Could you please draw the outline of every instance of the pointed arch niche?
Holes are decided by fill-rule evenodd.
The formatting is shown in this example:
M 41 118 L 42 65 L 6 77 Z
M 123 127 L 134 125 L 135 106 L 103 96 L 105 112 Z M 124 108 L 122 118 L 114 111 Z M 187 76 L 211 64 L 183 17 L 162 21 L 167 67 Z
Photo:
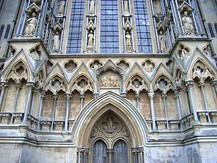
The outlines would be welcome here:
M 109 163 L 114 162 L 124 163 L 131 162 L 135 160 L 143 159 L 143 146 L 146 141 L 146 137 L 147 125 L 141 115 L 135 107 L 128 101 L 122 98 L 118 95 L 112 92 L 108 92 L 100 96 L 85 107 L 79 115 L 75 122 L 72 132 L 73 136 L 73 140 L 78 147 L 77 155 L 77 159 L 82 163 L 86 162 L 95 163 L 99 160 L 105 159 L 103 162 Z M 120 156 L 122 157 L 120 162 Z

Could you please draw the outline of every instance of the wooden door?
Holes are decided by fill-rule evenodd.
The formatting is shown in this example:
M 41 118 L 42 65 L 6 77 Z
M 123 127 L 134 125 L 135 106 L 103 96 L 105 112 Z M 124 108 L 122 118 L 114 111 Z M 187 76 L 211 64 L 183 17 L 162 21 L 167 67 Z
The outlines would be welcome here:
M 99 140 L 96 142 L 95 143 L 93 147 L 93 163 L 109 163 L 108 158 L 107 148 L 105 143 L 101 140 Z
M 114 145 L 113 150 L 114 148 L 113 154 L 112 163 L 128 163 L 128 147 L 126 143 L 122 140 L 118 140 Z

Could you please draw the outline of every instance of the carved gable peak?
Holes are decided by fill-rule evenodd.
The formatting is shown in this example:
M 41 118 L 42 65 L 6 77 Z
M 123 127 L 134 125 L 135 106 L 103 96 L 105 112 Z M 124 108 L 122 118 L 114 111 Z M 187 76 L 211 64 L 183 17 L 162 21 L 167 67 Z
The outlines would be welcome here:
M 110 69 L 111 70 L 115 72 L 117 72 L 121 75 L 123 75 L 123 70 L 112 61 L 109 59 L 104 65 L 97 70 L 97 74 L 99 75 L 101 73 Z

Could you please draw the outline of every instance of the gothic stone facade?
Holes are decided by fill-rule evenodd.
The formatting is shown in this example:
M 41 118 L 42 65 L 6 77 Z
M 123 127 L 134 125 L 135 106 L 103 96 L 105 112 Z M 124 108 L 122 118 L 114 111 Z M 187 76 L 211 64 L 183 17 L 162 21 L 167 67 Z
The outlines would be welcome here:
M 216 163 L 217 139 L 217 73 L 216 69 L 217 35 L 217 0 L 78 0 L 0 0 L 0 62 L 1 66 L 0 105 L 0 162 L 53 162 L 92 163 L 120 162 L 139 163 Z M 118 32 L 112 41 L 107 32 Z M 146 27 L 146 32 L 141 31 Z M 105 38 L 105 44 L 101 43 Z M 75 29 L 80 29 L 77 33 Z

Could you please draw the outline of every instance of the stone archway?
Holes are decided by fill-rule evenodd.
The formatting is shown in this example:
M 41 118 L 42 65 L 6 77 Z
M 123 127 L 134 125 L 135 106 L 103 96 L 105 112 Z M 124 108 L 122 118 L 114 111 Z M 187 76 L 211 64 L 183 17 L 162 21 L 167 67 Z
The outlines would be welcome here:
M 121 141 L 125 142 L 129 149 L 129 160 L 138 160 L 132 162 L 136 162 L 143 157 L 143 148 L 147 141 L 146 136 L 148 132 L 147 125 L 144 120 L 142 116 L 139 112 L 129 101 L 113 92 L 106 92 L 98 97 L 84 108 L 79 115 L 74 124 L 72 132 L 72 139 L 74 143 L 78 148 L 77 155 L 77 159 L 79 163 L 92 163 L 93 156 L 91 153 L 93 149 L 94 145 L 98 140 L 104 142 L 106 146 L 106 149 L 113 149 L 116 142 Z M 94 128 L 100 123 L 101 125 L 101 130 L 98 125 L 97 130 L 101 132 L 98 136 L 94 136 Z M 115 123 L 118 125 L 122 125 L 121 129 L 112 127 L 113 123 Z M 126 128 L 129 135 L 128 137 L 124 136 L 123 132 L 125 128 Z M 123 126 L 128 126 L 124 128 Z M 120 135 L 120 130 L 122 132 Z M 116 131 L 116 134 L 113 132 Z M 115 119 L 111 118 L 115 117 Z

